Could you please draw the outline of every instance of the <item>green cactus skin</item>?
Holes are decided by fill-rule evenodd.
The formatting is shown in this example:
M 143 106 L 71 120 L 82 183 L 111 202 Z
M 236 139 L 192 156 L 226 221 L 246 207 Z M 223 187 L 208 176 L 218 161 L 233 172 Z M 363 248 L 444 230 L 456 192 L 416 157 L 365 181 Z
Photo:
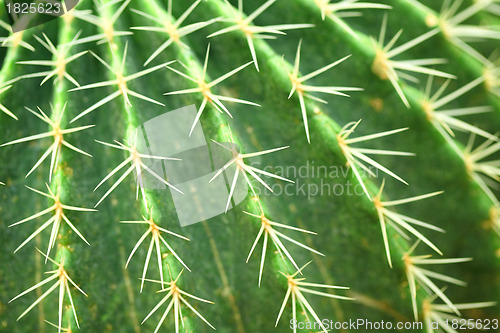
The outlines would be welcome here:
M 97 1 L 83 1 L 70 13 L 41 26 L 14 35 L 5 30 L 0 75 L 0 145 L 54 129 L 26 109 L 42 109 L 54 123 L 59 119 L 62 130 L 90 125 L 62 137 L 76 149 L 63 145 L 50 178 L 50 156 L 25 179 L 25 175 L 56 139 L 57 135 L 0 147 L 0 332 L 177 332 L 211 332 L 211 325 L 220 332 L 291 332 L 290 319 L 315 322 L 315 317 L 340 322 L 362 319 L 372 322 L 409 322 L 424 321 L 443 307 L 444 299 L 420 279 L 411 293 L 411 274 L 418 266 L 442 275 L 429 275 L 465 318 L 485 321 L 498 320 L 500 292 L 500 258 L 498 190 L 487 188 L 475 169 L 488 166 L 489 182 L 498 185 L 500 144 L 495 140 L 500 126 L 500 69 L 494 55 L 500 43 L 498 0 L 464 0 L 455 13 L 430 0 L 379 0 L 376 5 L 346 1 L 308 0 L 272 0 L 247 28 L 258 65 L 252 63 L 211 88 L 211 93 L 258 103 L 260 107 L 224 101 L 233 118 L 207 103 L 200 120 L 207 140 L 226 141 L 230 132 L 244 154 L 286 146 L 290 148 L 246 159 L 262 169 L 295 181 L 293 193 L 269 193 L 261 183 L 248 176 L 260 196 L 250 195 L 236 207 L 207 221 L 181 228 L 169 191 L 148 190 L 137 199 L 133 175 L 127 176 L 95 209 L 91 211 L 131 163 L 93 190 L 111 171 L 128 157 L 127 152 L 95 142 L 130 142 L 137 126 L 168 111 L 192 104 L 200 107 L 204 93 L 162 95 L 199 86 L 172 70 L 185 71 L 180 62 L 202 71 L 207 47 L 210 42 L 206 83 L 253 60 L 245 31 L 237 30 L 215 36 L 209 36 L 232 25 L 242 4 L 241 21 L 266 1 Z M 385 44 L 403 28 L 392 50 L 428 33 L 428 38 L 390 58 L 398 63 L 418 59 L 447 59 L 425 67 L 434 70 L 433 92 L 444 86 L 447 74 L 454 76 L 433 109 L 425 94 L 427 73 L 416 74 L 418 82 L 400 79 L 400 95 L 388 79 L 383 54 L 376 45 L 385 15 L 387 19 Z M 18 321 L 18 317 L 56 283 L 68 281 L 63 275 L 10 302 L 13 298 L 51 276 L 58 266 L 44 258 L 50 239 L 52 224 L 17 251 L 13 251 L 57 212 L 60 206 L 40 217 L 9 227 L 54 205 L 54 200 L 33 192 L 24 185 L 43 192 L 53 191 L 62 204 L 87 210 L 61 209 L 82 237 L 62 218 L 49 257 L 60 263 L 72 281 L 61 299 L 59 286 Z M 409 184 L 404 184 L 379 169 L 373 177 L 363 172 L 357 178 L 349 152 L 356 148 L 409 152 L 416 156 L 369 155 Z M 338 87 L 351 97 L 339 96 L 313 88 L 312 97 L 324 99 L 327 105 L 305 95 L 303 107 L 299 97 L 305 90 L 299 84 L 289 98 L 298 43 L 301 42 L 298 79 L 351 54 L 349 58 L 302 83 L 316 87 Z M 418 236 L 399 224 L 410 239 L 402 237 L 391 222 L 381 229 L 379 214 L 385 201 L 388 210 L 422 221 L 446 233 L 413 224 Z M 462 108 L 488 111 L 455 117 L 475 127 L 449 135 L 436 120 L 438 111 Z M 207 22 L 185 33 L 152 58 L 156 50 L 169 39 L 168 32 L 136 28 L 160 25 L 144 13 L 166 24 L 188 12 L 180 27 Z M 156 70 L 124 83 L 85 89 L 85 85 L 117 79 L 92 53 L 126 76 L 157 66 Z M 161 232 L 171 249 L 159 241 L 154 245 L 142 291 L 141 279 L 155 224 L 190 240 Z M 168 298 L 154 314 L 150 313 L 170 291 L 190 302 L 180 306 L 183 320 L 176 323 L 176 305 L 161 324 L 161 319 L 172 298 Z M 320 189 L 325 184 L 346 190 L 362 183 L 368 192 L 306 195 L 299 188 Z M 287 35 L 264 31 L 277 39 L 257 39 L 252 26 L 266 27 L 280 25 Z M 130 252 L 151 225 L 118 223 L 144 220 L 156 222 L 125 268 Z M 335 296 L 302 292 L 309 305 L 302 309 L 295 278 L 313 290 Z M 282 172 L 306 167 L 329 171 L 305 177 Z M 432 254 L 432 258 L 445 260 L 434 265 L 411 264 L 412 257 Z M 407 130 L 351 144 L 349 139 L 398 129 Z M 483 42 L 462 43 L 464 31 L 492 37 Z M 493 139 L 483 160 L 469 151 L 489 139 Z M 67 55 L 59 59 L 41 44 L 48 40 Z M 262 175 L 265 182 L 276 189 L 291 183 Z M 390 201 L 426 195 L 430 197 L 390 207 Z M 113 93 L 115 98 L 80 117 L 81 113 Z M 352 134 L 341 137 L 346 124 L 361 120 Z M 372 7 L 337 11 L 336 3 Z M 424 327 L 404 330 L 410 332 L 445 332 Z M 278 236 L 288 253 L 277 247 L 270 234 Z M 360 10 L 362 17 L 342 17 L 342 13 Z M 55 70 L 54 76 L 40 85 L 46 74 L 32 74 Z M 134 92 L 164 104 L 159 105 L 134 96 Z M 468 283 L 463 287 L 455 280 L 439 281 L 443 275 Z M 171 289 L 159 292 L 161 276 Z M 457 19 L 464 9 L 472 14 L 462 22 Z M 24 62 L 53 59 L 44 66 Z M 289 277 L 300 267 L 311 261 L 299 275 Z M 283 228 L 270 221 L 316 234 Z M 257 236 L 261 236 L 247 262 L 247 258 Z M 448 258 L 472 258 L 449 263 Z M 318 327 L 297 332 L 324 331 Z M 350 289 L 320 288 L 339 285 Z M 79 53 L 70 63 L 61 61 Z M 98 35 L 88 43 L 81 39 Z M 304 126 L 303 109 L 309 125 Z M 192 299 L 177 288 L 197 297 Z M 266 250 L 261 268 L 264 241 Z M 125 100 L 126 88 L 131 105 Z M 472 143 L 471 132 L 478 132 Z

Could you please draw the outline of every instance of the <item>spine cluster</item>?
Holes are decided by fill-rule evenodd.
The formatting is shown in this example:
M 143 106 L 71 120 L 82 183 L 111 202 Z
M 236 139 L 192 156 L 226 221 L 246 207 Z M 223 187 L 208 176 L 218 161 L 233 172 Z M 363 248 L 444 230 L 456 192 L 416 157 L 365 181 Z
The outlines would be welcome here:
M 115 105 L 119 105 L 125 132 L 117 135 L 113 143 L 94 138 L 104 149 L 121 151 L 125 158 L 117 165 L 109 165 L 110 170 L 94 188 L 99 192 L 107 182 L 111 184 L 93 208 L 111 205 L 113 191 L 126 191 L 127 180 L 135 174 L 138 214 L 120 222 L 143 228 L 124 265 L 126 269 L 144 249 L 146 254 L 139 289 L 142 294 L 146 283 L 155 284 L 164 295 L 144 319 L 143 324 L 166 304 L 153 332 L 159 332 L 168 315 L 177 333 L 197 326 L 196 320 L 216 329 L 197 307 L 213 302 L 194 295 L 183 284 L 183 276 L 197 272 L 170 241 L 177 238 L 187 242 L 193 240 L 176 232 L 156 206 L 161 197 L 145 186 L 144 176 L 155 178 L 171 190 L 184 194 L 172 182 L 148 167 L 146 160 L 180 164 L 182 160 L 141 151 L 137 143 L 140 110 L 135 107 L 137 101 L 165 107 L 169 99 L 191 97 L 200 103 L 189 134 L 205 119 L 214 128 L 212 141 L 233 156 L 210 180 L 225 176 L 229 179 L 226 213 L 231 203 L 238 179 L 244 179 L 252 195 L 245 201 L 246 210 L 238 213 L 243 220 L 254 222 L 255 238 L 249 250 L 247 263 L 262 245 L 257 286 L 263 284 L 266 259 L 272 258 L 267 267 L 282 283 L 284 299 L 277 307 L 277 326 L 287 306 L 291 308 L 291 319 L 316 322 L 324 333 L 328 332 L 308 295 L 349 301 L 356 300 L 356 293 L 343 286 L 317 281 L 317 276 L 308 277 L 302 264 L 294 256 L 297 250 L 304 250 L 316 259 L 330 255 L 302 240 L 317 233 L 295 222 L 274 220 L 272 206 L 257 195 L 256 186 L 272 190 L 267 180 L 294 183 L 293 179 L 252 166 L 249 160 L 281 154 L 288 146 L 265 146 L 260 150 L 247 152 L 237 130 L 229 126 L 235 105 L 248 105 L 248 112 L 274 112 L 261 107 L 262 103 L 233 96 L 223 88 L 224 82 L 256 70 L 259 76 L 273 78 L 273 86 L 295 103 L 296 109 L 290 110 L 304 126 L 306 143 L 313 149 L 319 140 L 329 148 L 328 154 L 348 167 L 355 182 L 361 185 L 364 195 L 358 200 L 369 209 L 374 222 L 380 224 L 380 247 L 384 248 L 390 269 L 405 273 L 414 319 L 425 322 L 427 332 L 434 332 L 431 323 L 460 318 L 460 310 L 494 306 L 494 302 L 455 303 L 446 293 L 446 285 L 465 286 L 465 282 L 425 267 L 468 262 L 473 258 L 446 258 L 447 251 L 438 247 L 435 239 L 446 232 L 443 228 L 405 213 L 401 206 L 448 194 L 441 190 L 394 200 L 384 178 L 373 170 L 410 186 L 405 180 L 380 161 L 389 156 L 416 158 L 412 152 L 369 147 L 378 140 L 406 135 L 412 128 L 393 128 L 363 135 L 365 122 L 358 119 L 341 126 L 327 112 L 333 98 L 357 98 L 363 94 L 363 88 L 335 84 L 335 70 L 357 61 L 371 64 L 365 70 L 377 80 L 395 91 L 401 112 L 416 112 L 426 118 L 430 126 L 462 163 L 471 184 L 479 189 L 482 202 L 487 202 L 491 211 L 492 229 L 500 232 L 499 205 L 495 190 L 500 178 L 499 137 L 465 120 L 469 117 L 497 111 L 500 82 L 498 62 L 485 56 L 470 44 L 479 39 L 500 40 L 500 32 L 492 27 L 467 25 L 467 20 L 484 12 L 498 16 L 498 5 L 492 0 L 475 1 L 471 6 L 461 5 L 461 1 L 445 1 L 439 14 L 415 0 L 398 0 L 396 5 L 417 12 L 429 31 L 399 44 L 404 35 L 402 29 L 386 42 L 390 16 L 396 14 L 390 5 L 352 0 L 294 0 L 294 4 L 305 11 L 316 13 L 326 27 L 333 26 L 341 39 L 359 48 L 306 75 L 301 74 L 301 48 L 313 42 L 305 39 L 299 42 L 293 63 L 276 53 L 266 39 L 287 38 L 285 31 L 319 29 L 315 24 L 300 22 L 257 25 L 258 21 L 278 0 L 266 0 L 250 14 L 245 14 L 243 0 L 238 0 L 236 7 L 226 0 L 195 1 L 176 19 L 171 0 L 165 6 L 154 0 L 145 0 L 142 4 L 120 1 L 96 1 L 94 10 L 82 10 L 90 5 L 84 1 L 59 20 L 57 43 L 46 35 L 34 36 L 35 46 L 26 42 L 29 32 L 12 33 L 1 41 L 9 47 L 0 75 L 0 99 L 25 80 L 41 79 L 40 85 L 53 84 L 50 112 L 38 105 L 36 111 L 26 106 L 26 111 L 49 127 L 48 131 L 10 139 L 1 147 L 35 142 L 50 142 L 49 146 L 26 174 L 27 184 L 48 165 L 46 191 L 27 186 L 29 190 L 46 198 L 50 206 L 8 226 L 35 230 L 13 251 L 19 251 L 44 232 L 50 235 L 46 252 L 36 249 L 54 269 L 47 269 L 49 276 L 14 297 L 11 302 L 37 289 L 48 287 L 17 319 L 22 317 L 51 294 L 58 293 L 57 323 L 48 322 L 60 331 L 73 332 L 80 328 L 77 312 L 79 306 L 85 306 L 85 299 L 72 298 L 76 291 L 85 296 L 85 280 L 72 280 L 76 259 L 74 251 L 76 238 L 92 246 L 80 230 L 85 228 L 71 221 L 75 216 L 95 214 L 96 210 L 78 206 L 70 189 L 74 176 L 64 171 L 76 158 L 93 158 L 70 137 L 97 130 L 100 124 L 87 124 L 84 120 Z M 447 88 L 460 74 L 433 68 L 445 65 L 448 60 L 440 58 L 411 58 L 413 49 L 423 46 L 433 38 L 442 38 L 480 68 L 477 78 L 453 91 Z M 210 78 L 210 47 L 229 35 L 248 46 L 250 62 L 230 65 L 233 69 L 214 79 Z M 165 101 L 135 88 L 135 83 L 146 84 L 149 76 L 173 72 L 189 85 L 166 93 Z M 145 55 L 144 69 L 132 71 L 127 56 L 132 37 L 154 35 L 165 39 L 152 54 Z M 382 25 L 378 36 L 368 36 L 347 25 L 349 19 L 367 10 L 381 13 Z M 84 83 L 69 70 L 75 63 L 91 59 L 101 64 L 108 78 L 103 81 Z M 496 100 L 490 105 L 457 107 L 457 101 L 482 86 Z M 204 60 L 200 61 L 190 48 L 189 37 L 193 33 L 203 34 L 208 28 L 215 29 L 208 37 Z M 71 104 L 72 95 L 95 92 L 106 94 L 94 104 L 80 105 Z M 52 59 L 20 60 L 20 47 L 32 51 L 40 47 L 49 52 Z M 11 70 L 15 64 L 43 70 L 18 76 Z M 17 120 L 20 112 L 0 104 L 0 112 Z M 212 15 L 211 19 L 189 23 L 200 9 Z M 420 242 L 440 256 L 416 253 Z M 312 84 L 320 76 L 332 76 L 331 85 Z M 141 24 L 124 28 L 124 15 Z M 151 65 L 170 53 L 176 59 Z M 149 279 L 151 259 L 158 278 Z M 79 28 L 83 26 L 96 33 L 84 35 Z M 33 227 L 32 221 L 45 220 L 39 227 Z M 452 326 L 441 329 L 447 332 L 457 332 Z M 463 132 L 468 136 L 468 141 L 460 142 Z M 6 22 L 0 22 L 1 28 L 10 29 Z

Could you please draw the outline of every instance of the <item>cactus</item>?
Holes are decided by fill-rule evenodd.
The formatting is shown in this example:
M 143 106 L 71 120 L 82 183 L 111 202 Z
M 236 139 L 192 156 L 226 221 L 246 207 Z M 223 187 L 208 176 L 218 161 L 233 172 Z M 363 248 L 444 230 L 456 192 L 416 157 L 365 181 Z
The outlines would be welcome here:
M 500 70 L 498 59 L 500 4 L 496 0 L 434 1 L 401 0 L 372 2 L 315 0 L 82 1 L 62 17 L 15 34 L 4 21 L 0 96 L 1 162 L 0 332 L 212 332 L 306 332 L 353 331 L 355 326 L 361 331 L 457 332 L 462 324 L 472 329 L 498 330 L 500 206 L 498 202 L 500 98 Z M 170 166 L 185 162 L 174 156 L 161 156 L 143 148 L 136 131 L 149 120 L 193 103 L 198 111 L 184 134 L 196 136 L 195 129 L 202 127 L 208 147 L 218 147 L 229 155 L 221 164 L 213 162 L 211 180 L 227 182 L 219 216 L 181 228 L 174 198 L 184 195 L 179 180 L 161 174 L 148 163 L 159 160 Z M 162 189 L 145 186 L 145 179 L 155 179 Z M 249 192 L 240 203 L 237 199 L 241 187 Z

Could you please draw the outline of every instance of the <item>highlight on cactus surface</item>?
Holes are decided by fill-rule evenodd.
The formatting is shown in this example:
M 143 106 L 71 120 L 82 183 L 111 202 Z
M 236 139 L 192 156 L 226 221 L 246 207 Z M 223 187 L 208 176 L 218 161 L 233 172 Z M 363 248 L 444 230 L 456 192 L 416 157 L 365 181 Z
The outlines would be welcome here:
M 424 333 L 493 332 L 500 331 L 500 43 L 500 0 L 94 0 L 64 1 L 0 0 L 0 333 L 53 332 L 213 332 L 401 332 Z M 18 32 L 19 22 L 32 28 Z

